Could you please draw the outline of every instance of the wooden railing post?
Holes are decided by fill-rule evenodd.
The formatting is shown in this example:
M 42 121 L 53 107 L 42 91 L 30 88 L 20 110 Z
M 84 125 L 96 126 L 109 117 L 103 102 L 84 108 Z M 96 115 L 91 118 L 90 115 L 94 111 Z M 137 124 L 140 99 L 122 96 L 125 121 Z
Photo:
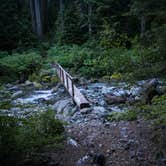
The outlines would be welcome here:
M 75 93 L 74 92 L 74 88 L 73 79 L 72 82 L 72 97 L 74 98 Z

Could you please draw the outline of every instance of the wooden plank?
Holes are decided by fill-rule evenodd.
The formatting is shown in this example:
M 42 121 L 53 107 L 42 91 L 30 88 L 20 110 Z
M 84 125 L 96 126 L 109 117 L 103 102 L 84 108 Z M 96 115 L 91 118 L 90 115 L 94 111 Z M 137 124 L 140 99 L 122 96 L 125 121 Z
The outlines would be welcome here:
M 58 75 L 60 79 L 60 80 L 63 84 L 66 89 L 77 105 L 78 107 L 82 109 L 83 108 L 89 107 L 90 105 L 90 104 L 80 91 L 74 84 L 73 79 L 73 77 L 68 73 L 58 64 L 55 64 L 57 65 L 53 65 L 56 67 Z

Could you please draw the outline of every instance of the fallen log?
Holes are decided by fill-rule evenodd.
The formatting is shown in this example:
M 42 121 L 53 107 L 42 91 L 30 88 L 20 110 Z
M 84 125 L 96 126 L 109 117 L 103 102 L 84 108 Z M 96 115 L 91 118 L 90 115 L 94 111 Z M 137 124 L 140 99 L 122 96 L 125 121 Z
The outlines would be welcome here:
M 74 84 L 74 78 L 62 68 L 62 66 L 58 64 L 55 64 L 57 65 L 53 65 L 56 67 L 58 75 L 60 79 L 60 80 L 63 84 L 66 89 L 72 98 L 73 100 L 80 109 L 85 108 L 90 106 L 90 103 L 88 101 L 83 95 L 80 91 Z

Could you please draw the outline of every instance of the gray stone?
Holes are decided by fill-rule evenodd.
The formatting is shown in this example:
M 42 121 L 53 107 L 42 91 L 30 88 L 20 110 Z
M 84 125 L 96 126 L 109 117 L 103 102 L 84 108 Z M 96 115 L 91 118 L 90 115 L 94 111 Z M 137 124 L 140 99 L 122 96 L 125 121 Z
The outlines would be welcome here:
M 107 103 L 108 104 L 112 105 L 110 104 L 116 104 L 125 103 L 126 102 L 126 98 L 121 96 L 117 96 L 109 94 L 106 94 L 105 96 L 105 100 Z
M 98 114 L 96 115 L 101 115 L 101 116 L 105 115 L 107 111 L 106 110 L 104 107 L 96 106 L 93 108 L 93 113 Z
M 62 86 L 62 85 L 63 84 L 59 83 L 53 88 L 52 89 L 52 93 L 56 93 Z
M 84 156 L 78 160 L 76 166 L 85 166 L 88 161 L 90 160 L 90 156 L 88 155 L 86 155 Z
M 78 145 L 77 141 L 73 140 L 75 139 L 69 138 L 68 137 L 67 144 L 70 145 L 71 145 L 76 148 L 80 146 Z
M 33 86 L 37 89 L 41 89 L 42 87 L 43 86 L 39 83 L 35 82 L 33 82 Z
M 29 80 L 25 81 L 25 86 L 32 86 L 34 84 L 30 81 Z
M 22 96 L 23 96 L 23 91 L 21 90 L 16 92 L 11 96 L 12 99 L 16 99 Z
M 20 87 L 17 85 L 11 87 L 7 90 L 13 91 L 17 91 L 20 90 Z
M 166 93 L 166 86 L 158 86 L 156 89 L 157 93 L 160 95 L 162 95 Z
M 130 92 L 131 95 L 134 96 L 140 96 L 141 92 L 142 92 L 142 88 L 140 87 L 133 87 L 135 86 L 131 87 Z
M 83 114 L 88 114 L 93 110 L 90 108 L 84 108 L 80 110 L 80 113 Z
M 162 158 L 158 160 L 158 166 L 165 166 L 166 164 L 166 158 Z
M 65 108 L 66 107 L 71 105 L 72 104 L 72 100 L 69 98 L 62 100 L 56 102 L 52 107 L 52 109 L 56 111 L 58 113 L 63 113 L 63 111 Z M 71 108 L 71 107 L 70 106 L 70 108 Z
M 13 107 L 15 108 L 11 108 L 11 112 L 15 112 L 15 113 L 20 111 L 22 109 L 18 107 Z
M 154 96 L 158 95 L 157 88 L 157 86 L 159 83 L 157 79 L 153 79 L 149 81 L 148 81 L 143 85 L 142 100 L 144 102 L 147 104 L 150 104 Z

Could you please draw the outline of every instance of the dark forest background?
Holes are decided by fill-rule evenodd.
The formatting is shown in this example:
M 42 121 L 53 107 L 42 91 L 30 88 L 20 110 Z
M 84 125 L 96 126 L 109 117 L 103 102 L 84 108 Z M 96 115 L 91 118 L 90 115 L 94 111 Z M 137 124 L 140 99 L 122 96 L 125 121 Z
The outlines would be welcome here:
M 0 12 L 0 55 L 1 59 L 0 68 L 0 74 L 4 77 L 1 79 L 6 80 L 6 75 L 11 74 L 12 64 L 17 62 L 18 54 L 21 54 L 23 59 L 27 58 L 23 64 L 32 56 L 35 57 L 37 53 L 45 61 L 57 61 L 72 71 L 83 75 L 96 77 L 101 76 L 109 76 L 115 73 L 126 73 L 138 78 L 150 77 L 163 75 L 165 72 L 165 67 L 166 51 L 165 47 L 166 41 L 166 0 L 160 0 L 100 0 L 34 0 L 1 0 Z M 17 69 L 17 66 L 13 75 L 17 75 L 15 78 L 21 77 L 23 81 L 35 71 Z M 8 71 L 3 70 L 7 67 Z M 38 63 L 39 68 L 42 67 Z M 29 63 L 33 66 L 30 61 Z

